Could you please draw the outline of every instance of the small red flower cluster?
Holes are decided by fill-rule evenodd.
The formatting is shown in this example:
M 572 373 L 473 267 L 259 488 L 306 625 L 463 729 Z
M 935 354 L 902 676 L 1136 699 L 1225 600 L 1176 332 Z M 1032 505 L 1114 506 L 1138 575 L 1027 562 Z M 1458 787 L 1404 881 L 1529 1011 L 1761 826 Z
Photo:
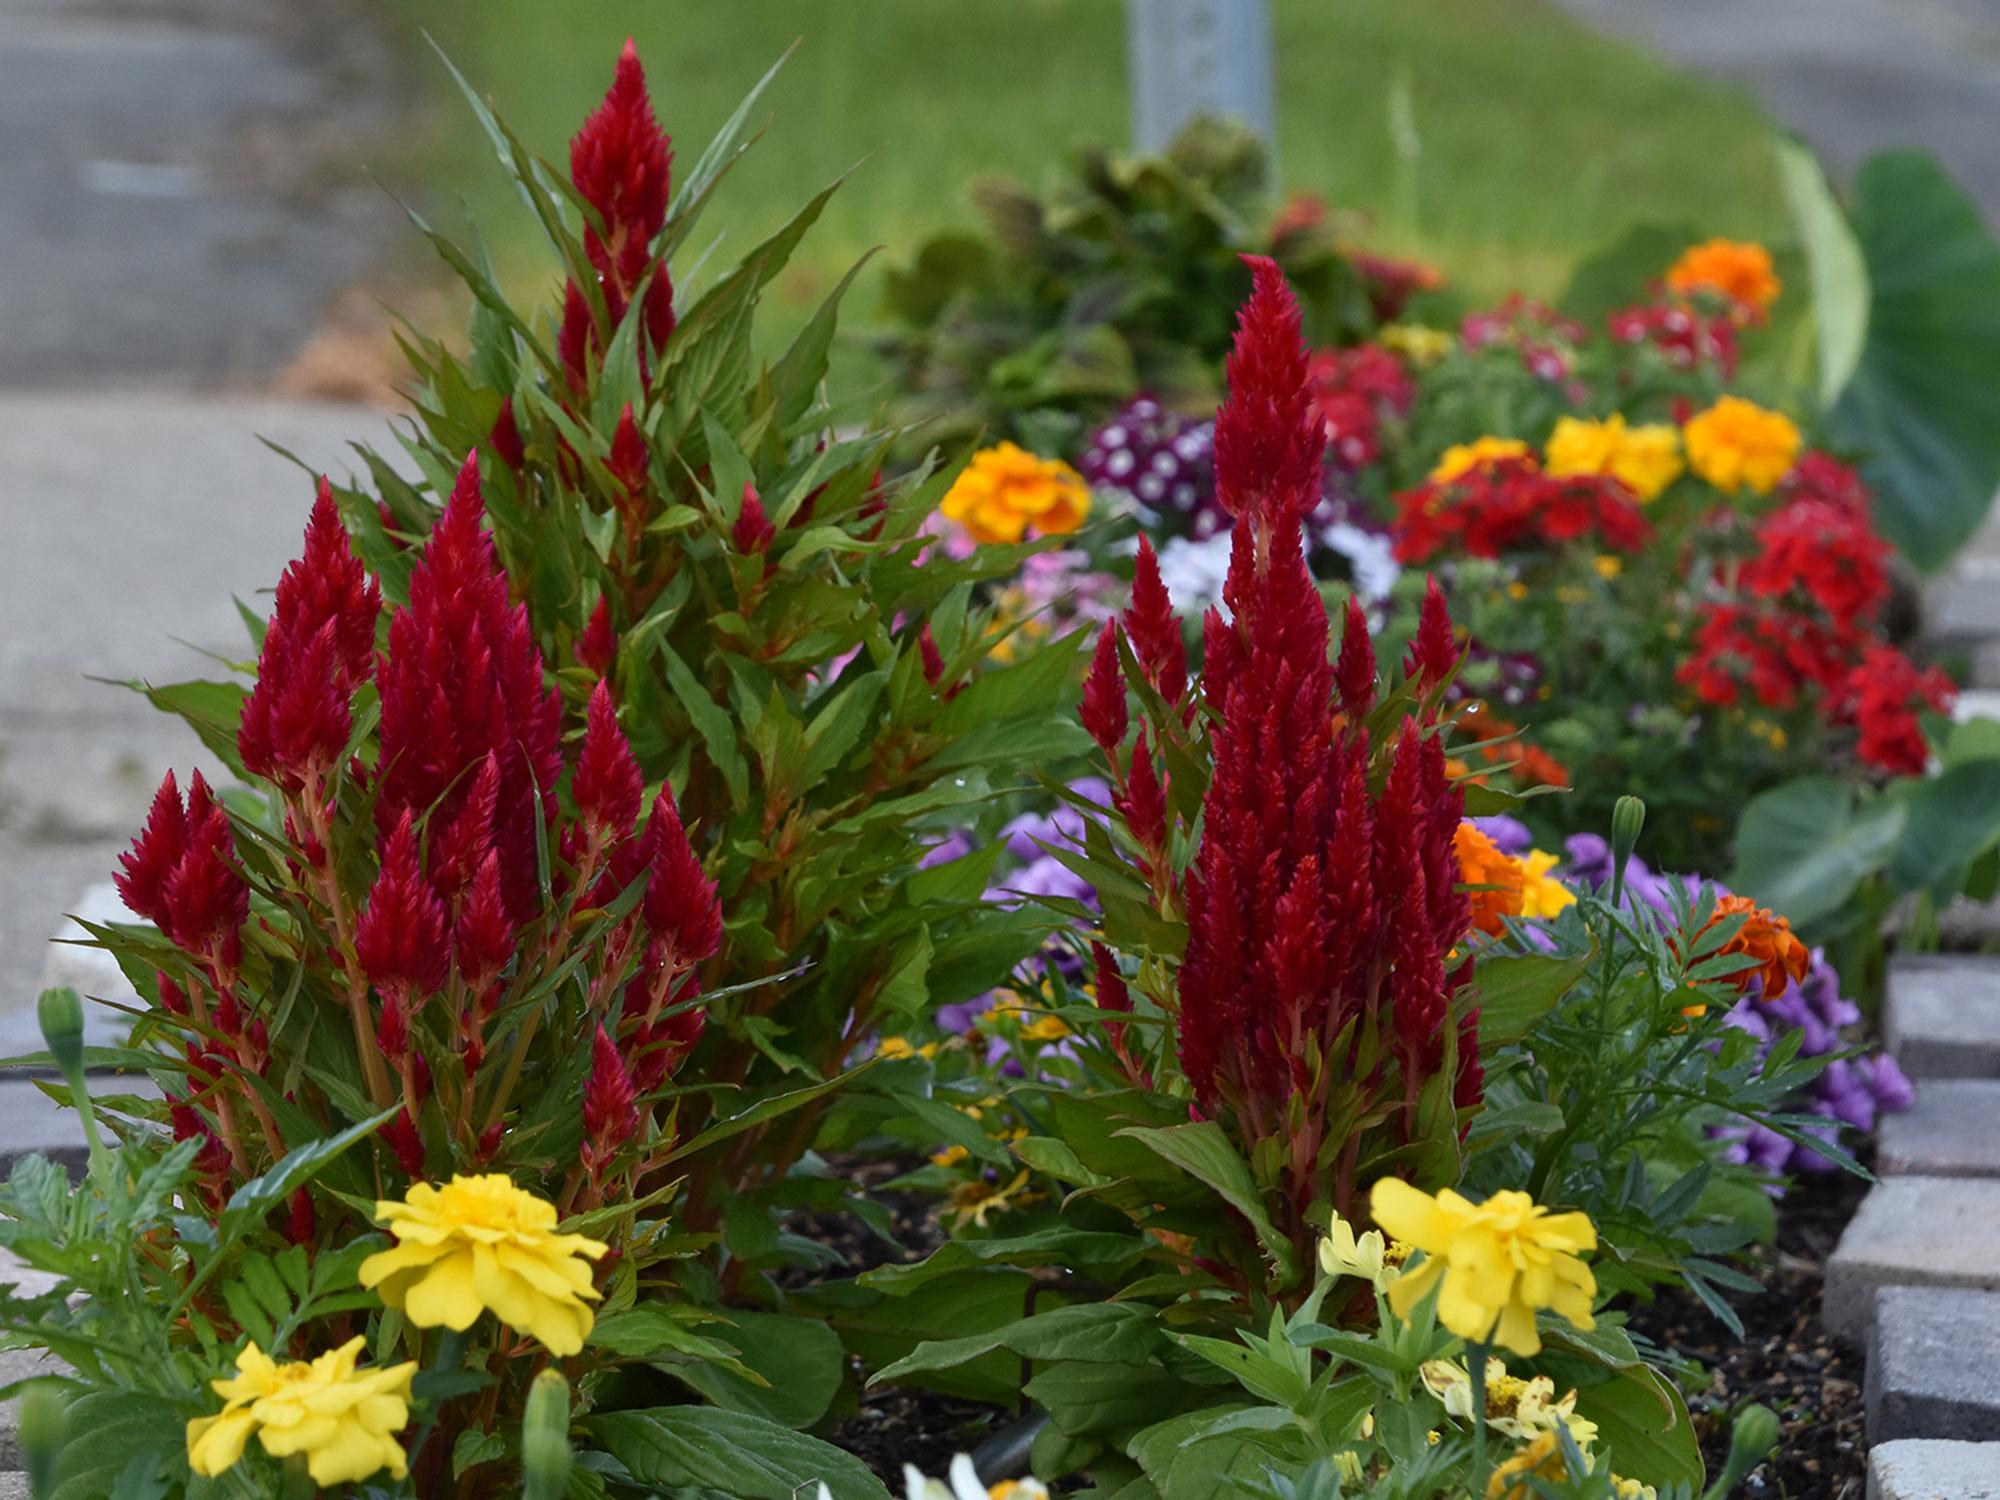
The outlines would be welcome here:
M 586 1105 L 592 1143 L 583 1164 L 594 1177 L 636 1127 L 636 1098 L 657 1088 L 702 1033 L 692 971 L 720 945 L 718 902 L 664 786 L 640 832 L 643 779 L 603 681 L 596 685 L 570 787 L 574 816 L 562 808 L 561 703 L 486 532 L 477 458 L 469 458 L 410 578 L 408 604 L 394 612 L 379 659 L 374 649 L 380 590 L 355 557 L 324 481 L 307 530 L 304 553 L 282 578 L 238 734 L 243 764 L 278 791 L 293 888 L 272 890 L 328 951 L 334 999 L 346 1005 L 365 1082 L 378 1107 L 400 1100 L 404 1112 L 382 1132 L 410 1176 L 426 1175 L 422 1115 L 435 1092 L 430 1057 L 455 1057 L 469 1088 L 485 1060 L 486 1030 L 508 989 L 510 966 L 567 960 L 572 906 L 606 907 L 643 876 L 644 896 L 580 967 L 589 985 L 587 1012 L 611 1049 L 598 1048 Z M 118 878 L 123 898 L 189 957 L 181 974 L 160 976 L 161 1009 L 190 1022 L 193 1095 L 173 1100 L 176 1135 L 209 1137 L 203 1160 L 247 1161 L 230 1098 L 249 1101 L 274 1155 L 283 1148 L 258 1092 L 230 1075 L 265 1072 L 267 986 L 245 981 L 243 939 L 250 894 L 229 817 L 197 773 L 185 807 L 170 772 Z M 381 709 L 375 756 L 343 757 L 357 716 L 356 694 L 372 677 Z M 354 853 L 337 848 L 374 825 L 376 869 L 359 909 L 351 896 Z M 492 1120 L 503 1111 L 512 1076 L 497 1091 Z
M 1523 550 L 1552 548 L 1587 539 L 1596 550 L 1634 553 L 1654 534 L 1623 485 L 1608 475 L 1549 476 L 1526 456 L 1481 463 L 1452 480 L 1421 485 L 1396 494 L 1395 547 L 1399 561 L 1421 564 L 1447 550 L 1485 559 Z
M 1419 261 L 1400 259 L 1361 252 L 1350 252 L 1350 263 L 1362 279 L 1373 318 L 1378 324 L 1395 322 L 1400 318 L 1411 298 L 1420 293 L 1439 289 L 1446 283 L 1443 274 L 1434 267 Z
M 594 354 L 600 357 L 636 297 L 642 295 L 646 342 L 656 356 L 676 326 L 672 288 L 664 258 L 654 252 L 653 243 L 665 223 L 670 194 L 671 140 L 658 124 L 634 42 L 628 39 L 621 53 L 611 87 L 601 105 L 586 120 L 570 146 L 571 180 L 595 218 L 586 224 L 584 246 L 602 294 L 608 320 L 600 326 L 585 290 L 574 281 L 567 284 L 558 353 L 573 389 L 584 390 Z
M 1879 636 L 1879 616 L 1890 594 L 1886 546 L 1869 522 L 1867 489 L 1853 470 L 1822 453 L 1808 453 L 1784 482 L 1782 504 L 1756 526 L 1754 554 L 1735 573 L 1733 591 L 1702 606 L 1690 653 L 1677 675 L 1704 703 L 1733 707 L 1748 694 L 1766 708 L 1783 712 L 1810 699 L 1826 723 L 1857 727 L 1861 760 L 1890 774 L 1920 774 L 1927 755 L 1918 715 L 1949 707 L 1951 682 L 1935 669 L 1921 670 Z
M 1739 356 L 1738 340 L 1735 325 L 1727 316 L 1702 314 L 1679 301 L 1662 300 L 1613 312 L 1606 323 L 1611 339 L 1629 345 L 1652 344 L 1672 367 L 1684 371 L 1713 365 L 1725 380 L 1734 378 Z
M 1314 409 L 1323 423 L 1330 454 L 1339 465 L 1353 471 L 1374 462 L 1381 456 L 1380 429 L 1383 420 L 1407 414 L 1417 390 L 1402 362 L 1388 350 L 1374 343 L 1347 349 L 1324 349 L 1313 354 L 1308 365 Z
M 1128 756 L 1129 713 L 1116 642 L 1129 636 L 1143 676 L 1184 723 L 1211 723 L 1212 767 L 1194 862 L 1181 881 L 1188 935 L 1178 983 L 1178 1058 L 1203 1111 L 1229 1111 L 1252 1138 L 1281 1133 L 1308 1194 L 1325 1124 L 1318 1101 L 1330 1078 L 1388 1095 L 1371 1104 L 1414 1132 L 1416 1101 L 1437 1076 L 1462 1106 L 1478 1101 L 1481 1083 L 1470 1014 L 1453 1023 L 1451 957 L 1469 928 L 1453 847 L 1464 798 L 1448 779 L 1437 705 L 1460 656 L 1441 593 L 1432 585 L 1406 669 L 1414 685 L 1413 710 L 1390 728 L 1392 744 L 1373 757 L 1367 720 L 1377 700 L 1377 660 L 1362 611 L 1351 602 L 1337 663 L 1330 661 L 1328 613 L 1302 557 L 1300 518 L 1317 500 L 1321 428 L 1295 299 L 1274 262 L 1251 257 L 1256 289 L 1241 316 L 1215 439 L 1218 492 L 1235 521 L 1224 603 L 1204 618 L 1205 667 L 1191 692 L 1173 609 L 1143 544 L 1133 608 L 1104 631 L 1088 681 L 1081 717 L 1110 763 L 1119 806 L 1156 892 L 1173 882 L 1167 854 L 1174 821 L 1143 725 Z M 1380 1060 L 1355 1072 L 1352 1050 L 1361 1036 L 1382 1037 L 1396 1068 Z
M 1467 315 L 1461 322 L 1461 343 L 1468 351 L 1492 345 L 1507 345 L 1516 348 L 1524 368 L 1541 380 L 1556 384 L 1567 380 L 1575 367 L 1573 349 L 1590 338 L 1586 327 L 1544 303 L 1516 294 L 1512 294 L 1495 308 Z

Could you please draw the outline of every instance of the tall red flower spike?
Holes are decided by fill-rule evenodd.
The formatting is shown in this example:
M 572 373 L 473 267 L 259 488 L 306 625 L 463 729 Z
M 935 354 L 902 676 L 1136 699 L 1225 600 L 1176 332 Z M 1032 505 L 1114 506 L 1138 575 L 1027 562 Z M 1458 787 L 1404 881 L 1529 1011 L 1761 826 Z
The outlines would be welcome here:
M 1236 520 L 1225 598 L 1230 614 L 1209 613 L 1202 693 L 1219 718 L 1211 734 L 1213 769 L 1204 804 L 1202 838 L 1184 886 L 1189 938 L 1179 977 L 1178 1041 L 1182 1065 L 1202 1108 L 1269 1124 L 1286 1116 L 1286 1102 L 1328 1085 L 1311 1073 L 1321 1062 L 1341 1077 L 1340 1039 L 1380 1030 L 1400 1063 L 1407 1106 L 1455 1048 L 1446 959 L 1467 928 L 1451 842 L 1464 802 L 1445 774 L 1441 741 L 1427 709 L 1397 731 L 1380 797 L 1370 793 L 1367 715 L 1375 696 L 1375 654 L 1358 609 L 1349 612 L 1338 670 L 1329 661 L 1330 621 L 1302 556 L 1300 519 L 1317 499 L 1323 436 L 1311 407 L 1298 307 L 1274 264 L 1252 260 L 1254 285 L 1228 366 L 1230 394 L 1216 421 L 1217 484 Z M 1422 689 L 1454 668 L 1458 656 L 1441 596 L 1433 593 L 1409 668 Z
M 364 974 L 383 993 L 409 991 L 423 996 L 443 987 L 452 955 L 446 944 L 446 912 L 422 875 L 411 815 L 407 810 L 382 845 L 380 866 L 366 905 L 355 926 L 355 946 Z
M 578 664 L 602 678 L 608 673 L 615 659 L 616 641 L 610 616 L 608 598 L 601 594 L 588 619 L 585 628 L 576 641 L 574 652 Z
M 775 537 L 775 529 L 768 517 L 759 494 L 754 485 L 746 481 L 743 491 L 741 507 L 732 528 L 732 541 L 736 551 L 747 555 L 764 551 Z
M 372 670 L 380 586 L 365 571 L 338 516 L 328 480 L 322 477 L 306 531 L 303 552 L 283 573 L 260 652 L 256 687 L 242 708 L 237 743 L 246 768 L 296 794 L 336 762 L 351 732 L 350 699 L 353 690 Z
M 1086 678 L 1079 715 L 1084 727 L 1115 766 L 1118 752 L 1129 726 L 1126 691 L 1117 651 L 1119 628 L 1117 622 L 1107 622 L 1100 633 Z
M 609 92 L 571 141 L 571 181 L 602 223 L 585 225 L 585 250 L 603 287 L 614 325 L 623 318 L 631 299 L 650 271 L 653 275 L 645 300 L 646 333 L 655 350 L 665 344 L 674 326 L 671 286 L 664 263 L 655 259 L 652 246 L 664 225 L 669 203 L 672 155 L 670 137 L 659 127 L 635 45 L 629 38 L 622 50 Z
M 706 876 L 686 834 L 669 788 L 662 787 L 654 802 L 644 840 L 652 853 L 647 887 L 639 912 L 648 931 L 668 945 L 674 963 L 682 968 L 709 958 L 720 944 L 721 922 L 716 883 Z
M 426 820 L 432 829 L 451 829 L 472 857 L 454 862 L 457 880 L 469 879 L 485 851 L 458 819 L 482 792 L 480 773 L 490 756 L 496 767 L 489 840 L 498 853 L 508 913 L 517 923 L 529 920 L 540 906 L 537 822 L 552 823 L 556 813 L 555 789 L 561 772 L 559 695 L 544 685 L 543 663 L 523 607 L 510 604 L 508 583 L 485 529 L 476 453 L 469 458 L 411 576 L 408 605 L 394 615 L 378 673 L 381 705 L 378 821 L 386 830 L 407 814 Z
M 600 681 L 592 692 L 587 711 L 585 736 L 571 789 L 585 828 L 607 840 L 621 839 L 631 834 L 638 816 L 643 790 L 643 774 L 618 721 L 608 688 Z
M 1147 679 L 1165 702 L 1177 705 L 1187 690 L 1187 656 L 1180 618 L 1174 613 L 1150 539 L 1141 533 L 1130 604 L 1120 618 Z
M 614 1041 L 600 1023 L 593 1039 L 592 1066 L 585 1090 L 582 1109 L 584 1136 L 581 1155 L 585 1169 L 595 1177 L 614 1153 L 638 1131 L 639 1119 L 634 1082 Z
M 248 916 L 248 888 L 235 863 L 234 839 L 226 814 L 198 770 L 192 775 L 185 806 L 170 770 L 156 793 L 146 823 L 128 852 L 120 856 L 120 871 L 113 880 L 128 909 L 154 923 L 175 944 L 215 966 L 232 970 L 241 956 L 241 929 Z

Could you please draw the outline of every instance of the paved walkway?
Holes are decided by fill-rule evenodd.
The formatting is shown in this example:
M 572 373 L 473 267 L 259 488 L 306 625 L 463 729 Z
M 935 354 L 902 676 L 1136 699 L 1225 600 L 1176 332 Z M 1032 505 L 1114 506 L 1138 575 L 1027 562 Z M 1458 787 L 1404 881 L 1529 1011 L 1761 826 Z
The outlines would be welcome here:
M 44 389 L 65 384 L 255 385 L 284 368 L 314 329 L 330 296 L 362 274 L 399 214 L 359 167 L 380 141 L 377 122 L 388 117 L 397 61 L 356 18 L 352 0 L 297 5 L 246 0 L 0 0 L 0 352 L 0 384 Z
M 32 1009 L 48 957 L 47 941 L 90 884 L 106 880 L 166 767 L 214 766 L 188 731 L 135 693 L 86 680 L 90 675 L 167 682 L 222 674 L 203 650 L 240 660 L 249 650 L 233 597 L 265 612 L 268 591 L 298 547 L 312 492 L 311 478 L 259 442 L 261 434 L 336 476 L 349 472 L 348 441 L 390 442 L 384 418 L 347 406 L 122 395 L 0 397 L 0 503 L 7 539 L 0 551 L 0 1057 L 33 1040 Z
M 1564 9 L 1605 29 L 1635 39 L 1693 70 L 1746 86 L 1774 117 L 1804 135 L 1843 176 L 1868 155 L 1891 146 L 1923 146 L 1933 151 L 1984 207 L 1991 222 L 2000 223 L 2000 153 L 1992 148 L 2000 123 L 2000 0 L 1556 0 Z

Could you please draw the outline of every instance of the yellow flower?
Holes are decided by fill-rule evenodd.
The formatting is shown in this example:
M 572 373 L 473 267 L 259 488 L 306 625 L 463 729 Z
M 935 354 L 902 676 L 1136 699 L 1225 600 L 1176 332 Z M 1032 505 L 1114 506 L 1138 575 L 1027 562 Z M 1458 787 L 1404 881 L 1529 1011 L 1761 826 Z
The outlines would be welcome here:
M 1725 395 L 1686 423 L 1683 434 L 1689 464 L 1700 477 L 1732 496 L 1747 486 L 1755 495 L 1768 494 L 1790 469 L 1802 444 L 1801 432 L 1788 417 L 1739 397 Z
M 1623 560 L 1614 555 L 1602 554 L 1593 559 L 1593 567 L 1600 577 L 1608 581 L 1615 579 L 1623 572 Z
M 1557 1437 L 1553 1432 L 1543 1432 L 1515 1453 L 1495 1466 L 1490 1476 L 1486 1494 L 1488 1500 L 1535 1500 L 1540 1491 L 1525 1481 L 1533 1477 L 1561 1483 L 1569 1477 Z
M 1071 1030 L 1060 1017 L 1050 1014 L 1043 1014 L 1023 1024 L 1019 1033 L 1023 1039 L 1044 1042 L 1059 1041 L 1071 1035 Z
M 1443 1287 L 1437 1305 L 1438 1320 L 1451 1332 L 1469 1341 L 1491 1341 L 1522 1356 L 1533 1357 L 1541 1348 L 1535 1313 L 1547 1306 L 1582 1330 L 1595 1327 L 1591 1304 L 1597 1286 L 1590 1270 L 1574 1252 L 1595 1249 L 1598 1237 L 1583 1213 L 1551 1214 L 1523 1192 L 1504 1190 L 1475 1205 L 1448 1188 L 1434 1198 L 1397 1178 L 1378 1179 L 1371 1193 L 1371 1213 L 1385 1232 L 1425 1252 L 1425 1261 L 1402 1274 L 1386 1291 L 1393 1311 L 1404 1319 L 1442 1279 Z
M 586 1259 L 602 1258 L 609 1246 L 584 1236 L 557 1232 L 557 1213 L 553 1204 L 516 1187 L 505 1175 L 454 1176 L 444 1188 L 413 1184 L 404 1202 L 378 1201 L 375 1214 L 399 1243 L 366 1259 L 359 1271 L 360 1285 L 376 1289 L 386 1305 L 402 1309 L 413 1325 L 464 1330 L 489 1309 L 506 1325 L 531 1335 L 558 1357 L 579 1353 L 595 1319 L 587 1302 L 599 1300 Z
M 1657 1492 L 1654 1487 L 1634 1479 L 1622 1478 L 1615 1474 L 1611 1476 L 1615 1494 L 1618 1500 L 1657 1500 Z
M 1402 356 L 1415 366 L 1424 367 L 1437 363 L 1455 348 L 1457 341 L 1451 333 L 1420 325 L 1393 324 L 1382 327 L 1375 340 L 1384 347 Z
M 1031 527 L 1042 536 L 1076 532 L 1090 511 L 1089 486 L 1074 469 L 1059 460 L 1042 459 L 1009 441 L 977 452 L 944 497 L 940 507 L 944 516 L 961 524 L 976 541 L 991 543 L 1019 543 Z
M 1349 1448 L 1334 1455 L 1332 1459 L 1344 1482 L 1350 1485 L 1361 1485 L 1365 1476 L 1364 1467 L 1358 1454 Z
M 878 1055 L 887 1060 L 899 1060 L 915 1057 L 930 1059 L 935 1057 L 938 1051 L 938 1044 L 932 1041 L 917 1047 L 900 1035 L 883 1037 L 878 1045 Z
M 1490 1357 L 1486 1370 L 1486 1420 L 1489 1427 L 1512 1439 L 1525 1440 L 1560 1426 L 1566 1427 L 1579 1449 L 1587 1451 L 1597 1436 L 1597 1424 L 1574 1414 L 1578 1395 L 1574 1389 L 1557 1401 L 1553 1379 L 1544 1375 L 1525 1379 L 1508 1374 L 1503 1361 Z M 1469 1423 L 1473 1417 L 1470 1375 L 1465 1367 L 1453 1361 L 1441 1359 L 1424 1362 L 1419 1374 L 1426 1387 L 1441 1400 L 1447 1412 Z
M 1531 850 L 1521 862 L 1522 868 L 1520 915 L 1526 918 L 1552 918 L 1577 901 L 1573 891 L 1548 873 L 1558 862 L 1558 856 L 1539 850 Z
M 1683 472 L 1679 432 L 1669 424 L 1651 424 L 1628 428 L 1624 417 L 1617 413 L 1599 422 L 1567 416 L 1559 418 L 1545 448 L 1547 473 L 1558 476 L 1607 474 L 1616 479 L 1641 503 L 1652 501 Z
M 396 1438 L 409 1421 L 408 1404 L 417 1363 L 407 1362 L 390 1368 L 356 1369 L 356 1360 L 365 1340 L 359 1336 L 309 1362 L 276 1363 L 252 1342 L 238 1355 L 236 1376 L 211 1381 L 213 1391 L 226 1399 L 221 1413 L 188 1421 L 186 1432 L 189 1465 L 196 1474 L 213 1479 L 238 1463 L 253 1431 L 271 1456 L 306 1455 L 311 1479 L 322 1489 L 357 1482 L 385 1468 L 399 1481 L 407 1474 L 407 1458 Z
M 1531 458 L 1528 445 L 1517 439 L 1482 436 L 1471 443 L 1451 446 L 1444 453 L 1430 472 L 1429 481 L 1434 484 L 1447 483 L 1477 469 L 1512 459 Z
M 1385 1241 L 1381 1231 L 1370 1230 L 1357 1237 L 1351 1224 L 1336 1212 L 1331 1214 L 1328 1236 L 1319 1245 L 1319 1258 L 1323 1271 L 1330 1276 L 1353 1276 L 1379 1284 L 1384 1273 Z
M 1724 296 L 1750 314 L 1761 314 L 1781 295 L 1782 283 L 1774 272 L 1772 256 L 1762 244 L 1717 238 L 1687 248 L 1667 271 L 1666 282 L 1672 290 L 1684 294 L 1705 290 Z
M 968 1148 L 961 1144 L 952 1144 L 931 1155 L 930 1160 L 935 1165 L 948 1168 L 966 1160 L 970 1154 Z
M 1028 1173 L 1024 1168 L 1003 1188 L 978 1180 L 960 1183 L 952 1192 L 950 1209 L 957 1228 L 962 1230 L 968 1223 L 985 1230 L 989 1215 L 1008 1211 L 1040 1196 L 1026 1190 Z

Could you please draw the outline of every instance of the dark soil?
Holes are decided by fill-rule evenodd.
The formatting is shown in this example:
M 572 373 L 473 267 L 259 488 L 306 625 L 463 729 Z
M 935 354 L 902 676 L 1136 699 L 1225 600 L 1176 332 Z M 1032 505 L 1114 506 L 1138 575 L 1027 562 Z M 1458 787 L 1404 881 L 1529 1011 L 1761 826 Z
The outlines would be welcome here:
M 1706 1383 L 1690 1395 L 1689 1403 L 1711 1474 L 1719 1471 L 1728 1450 L 1730 1412 L 1746 1402 L 1763 1402 L 1781 1417 L 1782 1435 L 1774 1457 L 1751 1472 L 1734 1493 L 1743 1500 L 1860 1500 L 1866 1485 L 1861 1350 L 1828 1334 L 1820 1318 L 1825 1263 L 1869 1185 L 1847 1173 L 1803 1177 L 1780 1205 L 1778 1243 L 1761 1264 L 1745 1268 L 1765 1285 L 1762 1294 L 1744 1294 L 1733 1303 L 1746 1328 L 1739 1339 L 1690 1294 L 1678 1291 L 1632 1311 L 1630 1327 L 1707 1374 Z

